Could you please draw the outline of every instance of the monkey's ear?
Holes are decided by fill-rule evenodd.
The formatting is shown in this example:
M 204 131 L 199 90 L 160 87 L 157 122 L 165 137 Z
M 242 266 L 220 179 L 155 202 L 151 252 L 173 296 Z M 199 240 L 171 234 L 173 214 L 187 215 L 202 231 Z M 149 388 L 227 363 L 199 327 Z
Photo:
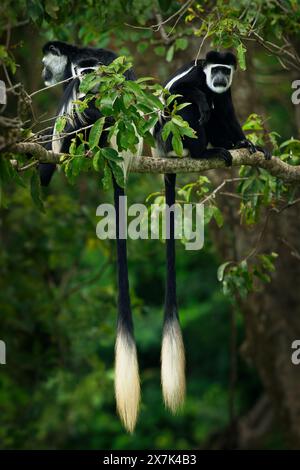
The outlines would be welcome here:
M 50 45 L 49 47 L 49 51 L 53 54 L 58 56 L 62 55 L 61 54 L 60 50 L 53 45 Z
M 59 56 L 62 55 L 59 45 L 57 41 L 55 43 L 55 41 L 53 42 L 49 42 L 44 45 L 42 49 L 44 55 L 51 53 L 51 54 Z

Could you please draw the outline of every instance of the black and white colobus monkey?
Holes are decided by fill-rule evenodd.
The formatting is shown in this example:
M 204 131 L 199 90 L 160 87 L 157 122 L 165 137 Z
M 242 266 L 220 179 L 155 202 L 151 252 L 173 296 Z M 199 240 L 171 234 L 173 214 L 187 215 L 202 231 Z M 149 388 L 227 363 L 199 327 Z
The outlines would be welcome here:
M 268 151 L 253 145 L 246 137 L 236 117 L 230 90 L 234 73 L 237 65 L 235 56 L 229 52 L 220 53 L 216 51 L 212 51 L 207 54 L 205 59 L 188 63 L 178 70 L 167 82 L 164 86 L 173 94 L 181 95 L 177 100 L 177 104 L 190 103 L 190 105 L 177 112 L 196 131 L 197 139 L 183 137 L 184 154 L 194 158 L 209 158 L 218 157 L 224 160 L 229 167 L 233 161 L 229 150 L 236 148 L 248 148 L 251 153 L 262 151 L 267 159 L 271 157 Z M 167 274 L 163 338 L 161 358 L 162 364 L 161 378 L 165 403 L 174 412 L 183 401 L 185 389 L 184 356 L 184 348 L 179 323 L 176 295 L 175 244 L 174 235 L 174 217 L 171 212 L 170 223 L 170 235 L 166 242 L 167 258 Z M 166 120 L 161 116 L 153 131 L 156 142 L 156 148 L 153 152 L 153 156 L 170 156 L 175 155 L 172 148 L 172 134 L 163 142 L 161 135 Z M 175 202 L 175 190 L 176 174 L 166 174 L 165 181 L 166 204 L 171 207 Z M 206 148 L 210 143 L 214 148 Z
M 118 412 L 124 425 L 128 431 L 133 432 L 137 418 L 140 399 L 140 386 L 138 365 L 132 318 L 129 290 L 126 240 L 119 236 L 125 220 L 119 220 L 120 208 L 124 191 L 113 178 L 116 220 L 117 256 L 119 294 L 118 299 L 118 316 L 117 333 L 115 349 L 115 392 Z M 102 64 L 107 65 L 117 57 L 113 52 L 104 49 L 82 48 L 56 41 L 47 43 L 43 49 L 44 56 L 43 61 L 44 66 L 43 77 L 47 86 L 66 80 L 60 106 L 58 110 L 58 115 L 66 115 L 67 123 L 64 133 L 69 133 L 95 123 L 101 117 L 101 113 L 95 106 L 93 100 L 89 101 L 89 106 L 83 112 L 79 112 L 78 107 L 73 104 L 73 100 L 79 100 L 83 98 L 79 91 L 79 86 L 82 76 Z M 54 124 L 51 147 L 54 152 L 68 152 L 71 141 L 75 133 L 66 137 L 61 136 L 56 132 Z M 41 164 L 40 169 L 41 184 L 48 185 L 56 165 L 46 164 Z M 129 70 L 124 74 L 128 80 L 135 80 L 133 71 Z M 107 145 L 105 131 L 100 138 L 100 145 Z M 142 150 L 142 142 L 139 143 L 137 151 L 137 156 Z M 122 157 L 126 159 L 126 152 L 122 152 Z M 85 132 L 89 132 L 88 128 Z
M 58 107 L 58 115 L 69 115 L 72 110 L 72 101 L 78 97 L 77 94 L 80 75 L 91 71 L 101 65 L 109 65 L 117 56 L 114 52 L 109 50 L 100 48 L 80 47 L 58 41 L 53 41 L 46 43 L 43 47 L 43 67 L 42 76 L 46 86 L 51 86 L 61 82 L 63 87 L 64 92 Z M 92 123 L 95 116 L 100 117 L 99 111 L 91 104 L 84 114 L 72 114 L 76 121 L 73 126 L 74 130 L 87 119 Z M 63 140 L 53 137 L 53 141 L 44 145 L 47 149 L 51 149 L 56 152 L 68 152 L 69 146 L 74 134 Z M 47 186 L 50 182 L 53 174 L 56 168 L 56 164 L 44 163 L 39 166 L 40 179 L 43 186 Z M 131 69 L 125 72 L 125 75 L 128 80 L 135 80 L 134 71 Z M 68 122 L 65 133 L 70 132 L 70 126 Z M 74 78 L 77 82 L 71 82 Z M 51 132 L 51 136 L 55 127 L 55 125 Z M 87 118 L 83 119 L 84 115 Z

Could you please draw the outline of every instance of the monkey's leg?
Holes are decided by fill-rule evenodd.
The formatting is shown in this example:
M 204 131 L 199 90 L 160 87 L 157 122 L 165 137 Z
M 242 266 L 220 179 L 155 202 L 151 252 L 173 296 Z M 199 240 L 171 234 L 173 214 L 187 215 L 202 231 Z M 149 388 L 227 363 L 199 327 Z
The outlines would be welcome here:
M 121 419 L 125 427 L 129 432 L 133 432 L 137 418 L 140 400 L 140 385 L 136 346 L 134 338 L 133 324 L 130 300 L 128 274 L 127 252 L 126 239 L 120 237 L 126 223 L 124 210 L 121 210 L 124 199 L 124 189 L 119 186 L 113 177 L 116 218 L 117 265 L 118 287 L 119 291 L 118 296 L 118 310 L 117 333 L 115 348 L 115 390 L 117 409 Z
M 232 164 L 232 157 L 229 151 L 224 148 L 220 147 L 213 147 L 215 148 L 207 149 L 203 150 L 198 156 L 199 157 L 194 157 L 192 158 L 210 159 L 215 158 L 219 158 L 225 161 L 226 166 L 231 166 Z
M 184 346 L 180 327 L 177 307 L 176 288 L 175 244 L 175 233 L 174 212 L 172 211 L 169 218 L 169 228 L 166 241 L 166 281 L 165 304 L 161 357 L 161 378 L 164 402 L 167 407 L 174 413 L 183 404 L 185 395 L 185 357 Z M 166 205 L 170 208 L 175 202 L 175 190 L 176 174 L 166 174 L 165 179 Z

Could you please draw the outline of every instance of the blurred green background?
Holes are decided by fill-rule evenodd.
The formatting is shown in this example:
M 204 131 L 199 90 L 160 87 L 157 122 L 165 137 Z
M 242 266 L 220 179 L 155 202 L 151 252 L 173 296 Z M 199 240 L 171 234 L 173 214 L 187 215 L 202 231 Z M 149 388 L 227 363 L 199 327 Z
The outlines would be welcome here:
M 160 345 L 163 310 L 165 263 L 164 244 L 157 240 L 129 241 L 129 272 L 136 333 L 142 378 L 143 401 L 137 428 L 132 436 L 126 434 L 116 415 L 113 388 L 113 357 L 116 315 L 116 284 L 114 242 L 97 240 L 95 233 L 96 222 L 95 209 L 99 203 L 110 199 L 109 195 L 100 191 L 96 178 L 80 180 L 81 191 L 66 184 L 62 175 L 56 175 L 52 186 L 45 194 L 46 214 L 40 214 L 33 205 L 28 190 L 12 188 L 12 204 L 2 215 L 0 303 L 1 313 L 1 337 L 5 338 L 7 349 L 7 366 L 1 368 L 1 387 L 0 398 L 1 418 L 0 438 L 5 448 L 88 448 L 139 449 L 193 448 L 204 442 L 210 433 L 229 424 L 230 327 L 230 304 L 222 294 L 216 275 L 218 260 L 212 245 L 206 237 L 205 249 L 199 252 L 187 251 L 178 241 L 177 252 L 178 299 L 187 355 L 187 401 L 182 413 L 174 417 L 164 410 L 160 387 Z M 254 372 L 240 363 L 239 380 L 236 391 L 237 410 L 246 409 L 260 388 Z M 147 194 L 162 185 L 162 179 L 151 176 L 129 176 L 129 202 L 143 202 Z M 238 322 L 240 341 L 243 337 L 240 317 Z

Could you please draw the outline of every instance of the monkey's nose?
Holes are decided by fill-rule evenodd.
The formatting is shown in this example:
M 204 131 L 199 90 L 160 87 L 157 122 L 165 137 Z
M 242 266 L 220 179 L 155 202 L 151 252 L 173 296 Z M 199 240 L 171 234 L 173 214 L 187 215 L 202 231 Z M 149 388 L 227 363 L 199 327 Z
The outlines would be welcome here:
M 53 77 L 53 75 L 51 71 L 46 68 L 44 68 L 42 72 L 42 77 L 44 81 L 50 81 Z

